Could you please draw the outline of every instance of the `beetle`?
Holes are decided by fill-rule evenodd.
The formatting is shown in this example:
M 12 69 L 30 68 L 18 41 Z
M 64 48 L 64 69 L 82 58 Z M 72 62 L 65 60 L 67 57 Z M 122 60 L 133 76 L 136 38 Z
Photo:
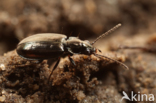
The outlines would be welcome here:
M 76 65 L 74 61 L 71 57 L 72 55 L 77 54 L 94 55 L 98 57 L 103 57 L 116 62 L 117 63 L 121 64 L 123 67 L 128 69 L 128 67 L 124 64 L 118 61 L 102 55 L 96 53 L 97 49 L 99 52 L 100 50 L 95 48 L 93 45 L 93 44 L 101 38 L 107 35 L 122 25 L 120 24 L 116 25 L 116 26 L 109 30 L 105 33 L 101 35 L 97 38 L 91 43 L 87 40 L 82 40 L 77 37 L 72 37 L 61 34 L 51 33 L 43 33 L 30 36 L 24 39 L 17 45 L 17 49 L 16 50 L 18 55 L 26 59 L 31 60 L 37 60 L 41 61 L 45 59 L 55 58 L 59 58 L 58 59 L 55 65 L 52 70 L 50 75 L 48 79 L 48 83 L 53 72 L 58 65 L 60 61 L 60 59 L 63 55 L 68 57 L 70 61 L 73 65 Z

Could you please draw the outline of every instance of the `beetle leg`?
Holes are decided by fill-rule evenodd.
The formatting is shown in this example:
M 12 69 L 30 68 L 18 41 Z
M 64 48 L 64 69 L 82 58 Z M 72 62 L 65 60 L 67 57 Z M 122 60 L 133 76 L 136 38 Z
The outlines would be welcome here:
M 68 53 L 69 52 L 72 54 L 78 54 L 73 52 L 72 51 L 70 48 L 66 48 L 68 49 Z
M 44 61 L 42 60 L 38 60 L 38 63 L 42 63 Z
M 71 63 L 75 66 L 76 66 L 76 64 L 72 58 L 71 58 L 69 54 L 68 57 Z
M 48 84 L 50 80 L 50 78 L 53 72 L 56 68 L 58 65 L 60 61 L 60 56 L 52 70 L 48 79 Z

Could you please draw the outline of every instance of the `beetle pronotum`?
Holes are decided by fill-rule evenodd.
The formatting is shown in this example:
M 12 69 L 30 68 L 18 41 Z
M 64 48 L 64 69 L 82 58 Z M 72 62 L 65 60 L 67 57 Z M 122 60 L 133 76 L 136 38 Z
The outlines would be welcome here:
M 128 69 L 128 67 L 124 64 L 118 61 L 102 55 L 96 53 L 97 50 L 101 51 L 98 49 L 97 49 L 92 45 L 96 42 L 101 38 L 107 35 L 122 25 L 120 24 L 117 25 L 105 33 L 101 35 L 97 38 L 91 43 L 89 41 L 85 40 L 81 40 L 77 37 L 67 37 L 66 35 L 53 33 L 45 33 L 33 35 L 26 38 L 21 41 L 18 45 L 16 50 L 17 50 L 18 55 L 26 59 L 33 60 L 42 60 L 52 58 L 58 58 L 58 60 L 53 68 L 50 75 L 48 79 L 48 83 L 54 70 L 58 65 L 62 56 L 63 55 L 68 56 L 69 59 L 73 65 L 76 65 L 74 61 L 71 57 L 71 55 L 78 54 L 92 55 L 92 54 L 98 57 L 103 57 L 116 62 L 117 63 L 121 64 L 124 68 Z

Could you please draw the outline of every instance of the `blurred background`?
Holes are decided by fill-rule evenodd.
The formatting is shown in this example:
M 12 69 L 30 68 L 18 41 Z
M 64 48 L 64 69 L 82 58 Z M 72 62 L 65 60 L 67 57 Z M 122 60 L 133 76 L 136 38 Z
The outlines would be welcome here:
M 6 52 L 15 49 L 19 41 L 28 36 L 38 33 L 46 33 L 44 32 L 53 33 L 62 33 L 68 35 L 72 32 L 72 36 L 77 36 L 80 32 L 80 38 L 85 39 L 94 40 L 98 36 L 105 32 L 120 22 L 123 25 L 115 33 L 110 35 L 105 38 L 112 37 L 114 41 L 118 40 L 118 35 L 122 35 L 126 38 L 130 38 L 139 34 L 149 35 L 156 32 L 156 24 L 155 20 L 156 16 L 156 0 L 0 0 L 0 55 L 2 55 Z M 104 46 L 101 41 L 97 44 Z

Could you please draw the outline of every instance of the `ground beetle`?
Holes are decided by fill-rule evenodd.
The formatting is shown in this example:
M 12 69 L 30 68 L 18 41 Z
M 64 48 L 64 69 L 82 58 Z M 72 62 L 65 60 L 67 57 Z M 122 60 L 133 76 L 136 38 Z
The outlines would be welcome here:
M 93 47 L 93 44 L 101 38 L 107 35 L 122 25 L 120 24 L 117 25 L 105 33 L 101 35 L 91 43 L 89 41 L 85 40 L 81 40 L 77 37 L 67 37 L 66 35 L 53 33 L 43 33 L 30 36 L 22 40 L 18 45 L 16 50 L 17 50 L 18 55 L 26 59 L 33 60 L 40 60 L 52 58 L 59 58 L 52 71 L 48 79 L 48 82 L 54 70 L 58 65 L 60 61 L 60 57 L 64 56 L 68 56 L 69 58 L 69 59 L 73 65 L 76 65 L 74 61 L 70 56 L 74 54 L 80 54 L 91 55 L 93 54 L 98 57 L 103 57 L 111 60 L 122 65 L 123 67 L 128 69 L 128 67 L 124 64 L 118 61 L 107 57 L 102 55 L 96 54 L 97 49 L 99 52 L 100 50 Z

